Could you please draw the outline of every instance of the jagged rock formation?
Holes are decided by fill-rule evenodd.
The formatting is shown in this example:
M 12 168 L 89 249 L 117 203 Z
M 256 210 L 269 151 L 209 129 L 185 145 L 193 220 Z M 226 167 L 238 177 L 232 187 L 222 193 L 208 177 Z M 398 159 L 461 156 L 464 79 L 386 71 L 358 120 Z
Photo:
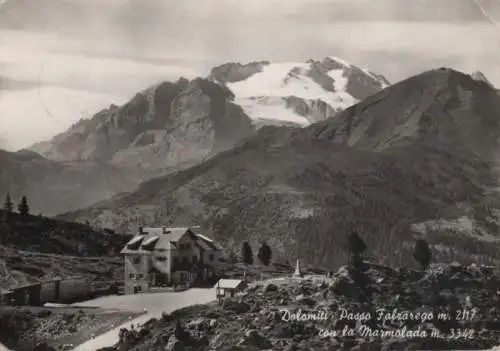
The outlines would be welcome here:
M 303 64 L 274 64 L 264 61 L 245 65 L 229 63 L 214 68 L 209 78 L 189 80 L 181 78 L 176 82 L 165 82 L 157 84 L 135 95 L 129 102 L 122 106 L 111 105 L 88 120 L 81 120 L 64 133 L 58 135 L 51 140 L 35 144 L 31 149 L 54 161 L 87 161 L 107 163 L 119 168 L 137 183 L 195 165 L 219 152 L 230 148 L 265 125 L 303 126 L 332 116 L 356 101 L 376 92 L 388 85 L 387 81 L 383 78 L 334 58 L 327 58 L 321 62 L 312 60 Z M 247 95 L 256 89 L 260 95 Z M 255 84 L 255 80 L 268 84 Z
M 238 249 L 243 237 L 255 246 L 263 239 L 273 247 L 273 256 L 288 259 L 303 257 L 305 262 L 330 268 L 346 263 L 347 257 L 341 246 L 343 239 L 355 226 L 374 256 L 388 258 L 394 264 L 404 264 L 411 255 L 411 229 L 430 231 L 430 244 L 439 248 L 438 259 L 468 262 L 472 259 L 493 264 L 499 263 L 497 235 L 500 221 L 495 209 L 500 205 L 498 198 L 498 151 L 500 97 L 497 91 L 475 81 L 468 75 L 448 69 L 439 69 L 420 74 L 390 87 L 349 108 L 335 117 L 303 129 L 270 127 L 263 128 L 244 143 L 201 164 L 174 175 L 158 178 L 144 184 L 133 193 L 122 195 L 96 206 L 62 216 L 74 220 L 88 220 L 101 227 L 113 222 L 118 230 L 133 231 L 141 223 L 173 224 L 200 223 L 228 247 Z M 461 218 L 471 224 L 469 229 L 452 226 L 435 229 L 425 223 L 431 220 L 444 220 L 452 222 Z
M 113 106 L 100 112 L 90 120 L 82 120 L 66 132 L 55 137 L 52 141 L 39 144 L 31 147 L 51 159 L 62 161 L 75 160 L 90 160 L 110 163 L 135 174 L 141 179 L 148 179 L 153 176 L 165 174 L 170 170 L 185 165 L 195 164 L 212 155 L 228 148 L 253 133 L 255 129 L 240 107 L 232 103 L 233 96 L 231 92 L 218 85 L 203 79 L 188 80 L 181 79 L 174 83 L 164 82 L 139 93 L 123 107 Z

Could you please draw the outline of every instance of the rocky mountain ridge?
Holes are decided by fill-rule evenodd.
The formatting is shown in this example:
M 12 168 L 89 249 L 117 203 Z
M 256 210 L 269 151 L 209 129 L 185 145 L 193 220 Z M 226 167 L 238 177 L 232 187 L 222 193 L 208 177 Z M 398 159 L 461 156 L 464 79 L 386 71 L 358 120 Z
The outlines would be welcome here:
M 206 158 L 231 147 L 264 125 L 279 125 L 302 126 L 330 117 L 359 99 L 378 91 L 389 84 L 384 78 L 350 65 L 338 59 L 327 58 L 321 62 L 311 60 L 307 63 L 277 64 L 266 62 L 252 63 L 245 65 L 230 63 L 213 68 L 208 79 L 197 78 L 191 81 L 182 78 L 175 82 L 165 82 L 157 84 L 139 93 L 124 106 L 112 106 L 102 111 L 89 120 L 82 120 L 67 131 L 46 142 L 35 144 L 31 149 L 51 159 L 60 161 L 95 160 L 107 162 L 139 175 L 144 180 L 195 164 Z M 249 95 L 256 89 L 259 95 Z
M 92 174 L 85 183 L 85 189 L 73 187 L 69 196 L 56 196 L 57 186 L 40 185 L 36 182 L 19 182 L 34 176 L 22 174 L 21 169 L 32 169 L 27 160 L 14 170 L 8 170 L 11 164 L 3 171 L 18 175 L 0 185 L 0 190 L 5 193 L 9 191 L 15 196 L 27 195 L 31 200 L 33 210 L 49 215 L 87 206 L 122 192 L 131 191 L 141 182 L 195 165 L 237 144 L 265 125 L 285 125 L 297 127 L 306 124 L 293 122 L 298 119 L 309 121 L 321 120 L 335 114 L 338 110 L 331 105 L 336 96 L 351 95 L 342 91 L 335 91 L 334 87 L 343 82 L 349 92 L 359 97 L 377 91 L 382 86 L 383 78 L 349 65 L 338 59 L 327 58 L 321 62 L 312 61 L 302 64 L 277 64 L 259 63 L 259 69 L 253 65 L 228 64 L 213 68 L 210 77 L 190 80 L 182 78 L 175 82 L 164 82 L 156 84 L 138 93 L 127 103 L 122 106 L 111 105 L 89 119 L 82 119 L 65 132 L 56 136 L 51 140 L 35 144 L 30 149 L 46 158 L 48 163 L 56 167 L 54 162 L 61 163 L 60 168 L 78 168 L 82 175 Z M 263 111 L 263 115 L 248 114 L 247 105 L 239 103 L 239 99 L 231 89 L 242 94 L 244 86 L 259 89 L 269 96 L 259 96 L 257 101 L 252 102 L 253 96 L 246 99 L 254 106 L 273 107 Z M 260 71 L 270 68 L 279 74 L 267 77 L 269 84 L 266 88 L 235 77 L 249 68 L 254 70 L 245 78 L 250 79 Z M 93 185 L 94 175 L 104 172 L 109 186 L 104 191 L 101 186 L 102 179 Z M 57 179 L 63 184 L 67 181 L 62 171 Z M 38 188 L 49 189 L 55 194 L 47 196 L 47 191 L 36 192 Z M 229 83 L 243 84 L 238 92 Z M 43 175 L 46 183 L 53 176 Z M 327 75 L 334 71 L 338 74 L 333 78 Z M 61 185 L 64 189 L 58 192 L 66 194 L 66 187 Z M 283 115 L 290 116 L 290 120 L 282 119 Z M 103 171 L 96 170 L 101 164 Z
M 95 160 L 106 162 L 138 175 L 143 180 L 155 175 L 168 173 L 168 169 L 184 164 L 195 164 L 212 154 L 225 149 L 253 133 L 254 129 L 248 118 L 237 105 L 230 102 L 233 97 L 231 92 L 218 85 L 203 79 L 188 80 L 182 78 L 173 83 L 166 82 L 155 85 L 139 93 L 125 105 L 120 107 L 112 105 L 89 120 L 82 120 L 66 132 L 55 137 L 52 141 L 36 145 L 31 148 L 51 159 L 63 161 L 80 160 Z
M 244 142 L 194 167 L 144 183 L 135 192 L 124 194 L 92 207 L 60 216 L 72 220 L 89 220 L 93 225 L 114 228 L 119 231 L 133 232 L 142 224 L 172 225 L 199 224 L 228 247 L 238 251 L 241 240 L 248 240 L 255 247 L 264 239 L 272 246 L 277 257 L 290 260 L 304 256 L 312 265 L 332 268 L 344 264 L 347 258 L 341 249 L 340 238 L 355 228 L 365 236 L 376 257 L 390 257 L 391 263 L 400 264 L 407 261 L 411 231 L 417 228 L 426 232 L 432 245 L 440 248 L 440 260 L 477 261 L 494 265 L 499 263 L 497 234 L 500 222 L 496 209 L 500 204 L 498 193 L 497 139 L 500 134 L 500 122 L 495 111 L 500 110 L 500 97 L 497 91 L 472 79 L 469 75 L 449 69 L 436 69 L 414 76 L 373 95 L 332 118 L 305 128 L 265 127 Z M 446 220 L 450 225 L 440 225 Z

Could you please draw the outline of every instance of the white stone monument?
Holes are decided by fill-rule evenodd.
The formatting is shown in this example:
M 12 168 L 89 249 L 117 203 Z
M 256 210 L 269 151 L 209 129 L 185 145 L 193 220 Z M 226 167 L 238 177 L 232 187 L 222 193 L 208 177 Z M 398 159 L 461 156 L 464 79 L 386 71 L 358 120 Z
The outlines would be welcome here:
M 296 266 L 295 270 L 293 274 L 293 277 L 302 277 L 303 275 L 302 271 L 301 271 L 299 259 L 297 259 Z

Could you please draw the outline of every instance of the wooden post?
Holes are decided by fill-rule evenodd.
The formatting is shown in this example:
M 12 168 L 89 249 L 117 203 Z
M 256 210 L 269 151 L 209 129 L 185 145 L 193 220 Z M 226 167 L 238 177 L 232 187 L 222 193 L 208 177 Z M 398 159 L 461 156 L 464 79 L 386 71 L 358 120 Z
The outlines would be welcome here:
M 217 283 L 216 292 L 216 297 L 219 304 L 220 304 L 220 279 Z

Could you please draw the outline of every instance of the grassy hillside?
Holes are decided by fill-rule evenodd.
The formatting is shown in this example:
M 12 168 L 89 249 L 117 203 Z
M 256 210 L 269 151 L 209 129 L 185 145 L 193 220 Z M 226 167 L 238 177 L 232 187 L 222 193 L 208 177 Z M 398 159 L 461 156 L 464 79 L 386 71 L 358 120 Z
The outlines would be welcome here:
M 114 256 L 118 254 L 124 244 L 129 240 L 129 236 L 119 235 L 110 230 L 102 229 L 96 229 L 84 224 L 57 220 L 48 217 L 31 215 L 24 216 L 14 213 L 7 216 L 4 210 L 0 210 L 0 228 L 1 238 L 3 245 L 9 247 L 27 251 L 34 251 L 44 253 L 80 256 Z
M 60 221 L 41 216 L 23 216 L 13 213 L 6 217 L 6 212 L 0 209 L 0 238 L 3 245 L 0 245 L 0 286 L 5 288 L 52 278 L 56 276 L 65 278 L 78 276 L 97 281 L 116 280 L 123 279 L 123 264 L 118 252 L 130 237 L 116 234 L 108 230 L 97 230 L 83 224 Z
M 261 240 L 266 240 L 271 246 L 277 258 L 293 261 L 298 256 L 308 263 L 332 269 L 346 263 L 347 258 L 342 248 L 343 239 L 353 230 L 357 230 L 367 243 L 372 256 L 394 265 L 411 265 L 412 232 L 426 233 L 436 252 L 437 260 L 498 264 L 500 243 L 498 235 L 499 179 L 497 156 L 500 133 L 500 97 L 494 89 L 476 82 L 470 76 L 451 70 L 441 69 L 424 73 L 394 85 L 356 105 L 332 119 L 303 129 L 268 127 L 236 147 L 192 168 L 145 183 L 132 193 L 121 195 L 92 207 L 61 216 L 69 220 L 89 221 L 96 226 L 112 226 L 123 231 L 133 231 L 140 224 L 177 225 L 198 224 L 230 248 L 239 252 L 242 241 L 249 240 L 256 253 Z

